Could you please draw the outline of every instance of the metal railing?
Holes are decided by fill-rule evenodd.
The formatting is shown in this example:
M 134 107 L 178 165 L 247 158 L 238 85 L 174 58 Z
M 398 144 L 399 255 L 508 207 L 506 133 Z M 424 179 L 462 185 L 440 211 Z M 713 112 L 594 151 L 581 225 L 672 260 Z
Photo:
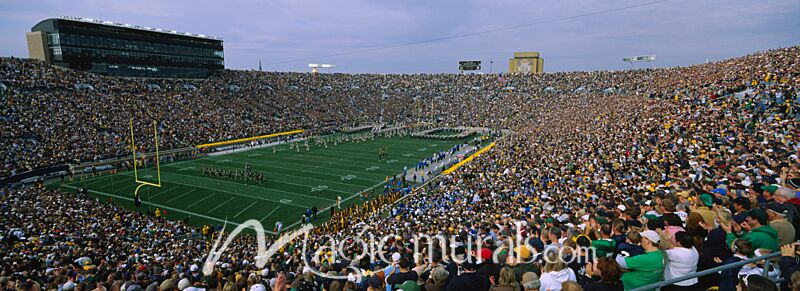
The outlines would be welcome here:
M 733 263 L 724 265 L 683 276 L 655 283 L 629 290 L 628 291 L 658 290 L 663 287 L 691 279 L 717 273 L 718 272 L 740 267 L 751 263 L 755 263 L 764 260 L 765 262 L 764 266 L 763 277 L 767 278 L 771 265 L 770 259 L 781 256 L 780 252 L 774 252 L 769 254 Z

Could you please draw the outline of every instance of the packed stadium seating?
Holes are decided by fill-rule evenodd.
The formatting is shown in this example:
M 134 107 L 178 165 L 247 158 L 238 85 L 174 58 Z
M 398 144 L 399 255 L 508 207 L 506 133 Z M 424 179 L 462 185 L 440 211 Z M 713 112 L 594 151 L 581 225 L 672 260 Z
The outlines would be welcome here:
M 262 268 L 256 268 L 255 237 L 238 236 L 208 276 L 201 273 L 211 237 L 181 221 L 169 221 L 122 208 L 91 197 L 36 187 L 11 187 L 1 190 L 0 251 L 0 288 L 27 290 L 123 290 L 163 290 L 197 288 L 232 290 L 291 287 L 300 290 L 378 290 L 389 284 L 417 281 L 416 290 L 561 290 L 576 281 L 585 290 L 627 290 L 784 248 L 778 271 L 770 273 L 769 279 L 784 278 L 783 288 L 798 288 L 797 252 L 791 243 L 800 239 L 796 229 L 800 224 L 800 136 L 800 49 L 797 45 L 701 65 L 660 69 L 499 75 L 409 75 L 280 73 L 226 70 L 206 80 L 147 80 L 110 78 L 55 68 L 33 60 L 0 58 L 0 77 L 9 87 L 0 98 L 1 177 L 48 166 L 121 157 L 128 153 L 126 131 L 131 117 L 141 126 L 158 119 L 165 149 L 297 128 L 320 129 L 380 121 L 400 124 L 435 115 L 448 126 L 483 126 L 513 130 L 497 146 L 453 173 L 444 176 L 399 203 L 385 206 L 385 214 L 357 215 L 316 228 L 310 244 L 316 246 L 357 236 L 367 224 L 375 237 L 391 236 L 377 248 L 394 262 L 388 266 L 370 258 L 347 259 L 362 249 L 353 246 L 339 257 L 303 264 L 302 239 L 290 242 Z M 759 284 L 757 279 L 741 281 L 738 275 L 759 274 L 760 265 L 749 266 L 668 286 L 676 290 L 729 289 L 738 285 Z M 433 256 L 415 256 L 410 246 L 416 233 L 447 236 L 444 247 L 434 247 Z M 569 253 L 570 264 L 548 261 L 543 251 L 577 246 L 592 247 L 597 253 Z M 310 270 L 348 277 L 350 263 L 359 269 L 376 271 L 371 276 L 340 280 L 314 276 Z M 476 238 L 485 238 L 483 246 L 500 255 L 500 262 L 464 250 Z M 510 247 L 517 230 L 532 249 Z M 480 257 L 484 262 L 455 264 L 453 257 Z M 76 90 L 74 84 L 89 84 L 94 90 Z M 418 103 L 435 111 L 421 113 Z M 537 257 L 529 263 L 512 259 Z

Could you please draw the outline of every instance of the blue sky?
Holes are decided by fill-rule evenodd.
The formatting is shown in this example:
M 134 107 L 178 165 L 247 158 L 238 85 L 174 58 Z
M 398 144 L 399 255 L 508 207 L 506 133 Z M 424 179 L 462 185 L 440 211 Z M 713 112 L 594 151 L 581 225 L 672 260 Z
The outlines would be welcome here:
M 337 65 L 336 72 L 387 73 L 420 73 L 457 72 L 457 60 L 476 59 L 484 61 L 484 72 L 488 72 L 490 59 L 494 61 L 493 72 L 506 72 L 508 59 L 516 51 L 539 51 L 545 60 L 545 71 L 623 69 L 631 66 L 621 62 L 621 57 L 648 54 L 657 54 L 656 66 L 686 65 L 744 55 L 755 51 L 800 44 L 800 0 L 755 1 L 715 0 L 580 1 L 576 0 L 499 0 L 491 1 L 469 0 L 426 1 L 422 0 L 367 0 L 305 1 L 301 0 L 251 1 L 186 1 L 49 0 L 41 1 L 2 0 L 0 6 L 0 56 L 27 57 L 24 33 L 40 20 L 64 15 L 99 19 L 218 36 L 224 39 L 227 69 L 254 69 L 260 58 L 266 71 L 308 71 L 308 63 L 332 63 Z M 431 40 L 470 34 L 474 35 L 436 41 Z M 636 5 L 640 7 L 619 10 L 615 9 Z

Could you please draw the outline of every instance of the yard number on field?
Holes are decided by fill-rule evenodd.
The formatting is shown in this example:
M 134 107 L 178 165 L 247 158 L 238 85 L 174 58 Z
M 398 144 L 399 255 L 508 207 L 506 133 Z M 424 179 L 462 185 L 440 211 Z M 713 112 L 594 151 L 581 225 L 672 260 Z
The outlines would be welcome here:
M 317 192 L 322 191 L 328 188 L 328 186 L 326 185 L 320 185 L 318 186 L 312 187 L 311 193 L 312 192 Z
M 354 179 L 358 177 L 355 175 L 347 175 L 345 176 L 341 176 L 341 179 L 339 179 L 343 181 L 345 180 L 349 180 L 347 181 Z

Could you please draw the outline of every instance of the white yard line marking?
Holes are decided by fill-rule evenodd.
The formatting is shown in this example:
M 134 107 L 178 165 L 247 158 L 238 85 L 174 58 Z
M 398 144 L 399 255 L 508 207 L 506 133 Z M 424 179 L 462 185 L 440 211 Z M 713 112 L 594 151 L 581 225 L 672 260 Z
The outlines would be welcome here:
M 195 191 L 197 190 L 195 189 L 193 189 L 189 191 L 175 197 L 174 197 L 166 202 L 166 203 L 170 203 L 182 197 Z
M 177 189 L 182 187 L 175 186 L 175 187 L 165 190 L 154 195 L 149 198 L 153 199 L 161 195 L 166 194 L 166 193 Z
M 236 198 L 229 198 L 228 200 L 220 204 L 212 209 L 206 212 L 209 213 L 210 213 L 224 205 L 231 201 L 235 199 Z
M 255 205 L 258 201 L 255 201 L 248 206 L 235 215 L 234 218 L 236 218 L 237 217 L 250 208 Z
M 282 206 L 278 205 L 276 208 L 271 211 L 266 215 L 259 220 L 259 222 L 263 221 L 265 219 L 270 216 Z
M 201 199 L 187 206 L 187 208 L 190 208 L 194 206 L 202 201 L 203 201 L 211 197 L 212 196 L 213 196 L 217 193 L 212 193 L 212 194 Z

